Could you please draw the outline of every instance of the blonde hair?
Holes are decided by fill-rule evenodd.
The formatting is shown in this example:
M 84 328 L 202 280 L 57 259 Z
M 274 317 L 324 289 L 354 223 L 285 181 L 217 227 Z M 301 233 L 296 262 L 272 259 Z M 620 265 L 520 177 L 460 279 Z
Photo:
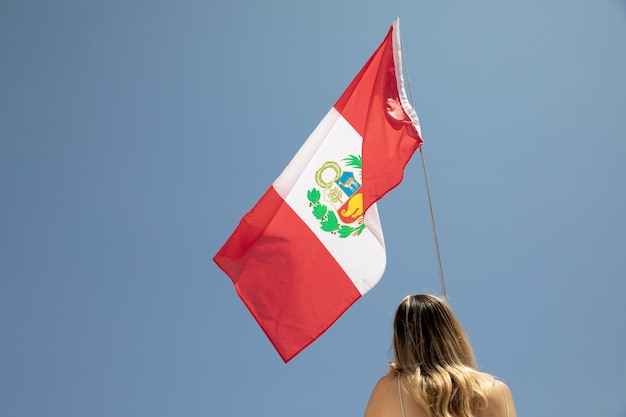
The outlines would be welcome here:
M 395 371 L 408 376 L 411 386 L 411 393 L 414 399 L 428 410 L 433 417 L 473 417 L 475 411 L 485 408 L 487 403 L 485 382 L 493 379 L 490 375 L 480 372 L 476 368 L 475 357 L 467 336 L 460 323 L 444 300 L 432 295 L 412 295 L 404 298 L 398 307 L 394 322 L 393 348 L 395 359 Z

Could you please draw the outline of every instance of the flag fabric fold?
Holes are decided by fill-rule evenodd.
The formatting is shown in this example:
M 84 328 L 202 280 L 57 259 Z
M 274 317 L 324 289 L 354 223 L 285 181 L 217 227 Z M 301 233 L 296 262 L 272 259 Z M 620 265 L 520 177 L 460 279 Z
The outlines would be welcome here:
M 231 236 L 214 257 L 214 261 L 231 279 L 240 297 L 284 361 L 288 362 L 322 334 L 356 301 L 379 281 L 385 269 L 386 259 L 384 239 L 375 202 L 401 182 L 405 165 L 422 143 L 417 115 L 408 100 L 404 85 L 399 23 L 396 18 L 384 40 L 287 166 L 252 209 L 244 216 Z

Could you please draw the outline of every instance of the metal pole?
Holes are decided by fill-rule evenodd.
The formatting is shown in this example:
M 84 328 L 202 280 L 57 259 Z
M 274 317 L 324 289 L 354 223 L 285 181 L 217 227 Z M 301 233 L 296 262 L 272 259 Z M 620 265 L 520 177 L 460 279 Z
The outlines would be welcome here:
M 419 148 L 422 165 L 426 191 L 428 204 L 429 208 L 432 228 L 435 248 L 436 257 L 439 275 L 442 297 L 446 300 L 446 292 L 441 260 L 438 241 L 435 223 L 428 182 L 424 157 L 422 147 Z M 415 107 L 413 99 L 412 91 L 408 74 L 408 68 L 406 62 L 403 46 L 401 42 L 401 51 L 404 71 L 406 78 L 411 106 Z

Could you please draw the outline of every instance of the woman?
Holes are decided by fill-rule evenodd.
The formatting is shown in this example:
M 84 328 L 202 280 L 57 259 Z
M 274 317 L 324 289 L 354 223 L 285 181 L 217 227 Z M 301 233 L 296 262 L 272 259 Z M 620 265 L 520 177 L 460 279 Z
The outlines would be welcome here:
M 512 396 L 508 386 L 490 375 L 477 370 L 473 352 L 463 328 L 445 301 L 432 295 L 412 295 L 404 298 L 398 307 L 394 322 L 393 344 L 395 363 L 390 365 L 390 372 L 378 381 L 372 393 L 365 412 L 366 417 L 516 417 Z

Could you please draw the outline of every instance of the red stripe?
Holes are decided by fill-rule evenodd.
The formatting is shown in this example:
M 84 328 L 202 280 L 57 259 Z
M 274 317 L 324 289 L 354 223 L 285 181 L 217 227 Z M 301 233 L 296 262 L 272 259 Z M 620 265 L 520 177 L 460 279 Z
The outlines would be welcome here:
M 361 295 L 340 266 L 308 227 L 271 187 L 253 209 L 243 218 L 234 233 L 215 256 L 214 260 L 233 282 L 240 297 L 286 363 L 311 343 L 332 325 Z
M 363 138 L 363 167 L 362 171 L 363 185 L 361 189 L 364 197 L 364 209 L 368 207 L 401 182 L 404 168 L 415 151 L 422 144 L 422 140 L 409 118 L 401 108 L 393 57 L 392 26 L 383 42 L 354 79 L 334 106 L 350 124 Z M 389 109 L 390 99 L 398 106 L 395 111 Z

